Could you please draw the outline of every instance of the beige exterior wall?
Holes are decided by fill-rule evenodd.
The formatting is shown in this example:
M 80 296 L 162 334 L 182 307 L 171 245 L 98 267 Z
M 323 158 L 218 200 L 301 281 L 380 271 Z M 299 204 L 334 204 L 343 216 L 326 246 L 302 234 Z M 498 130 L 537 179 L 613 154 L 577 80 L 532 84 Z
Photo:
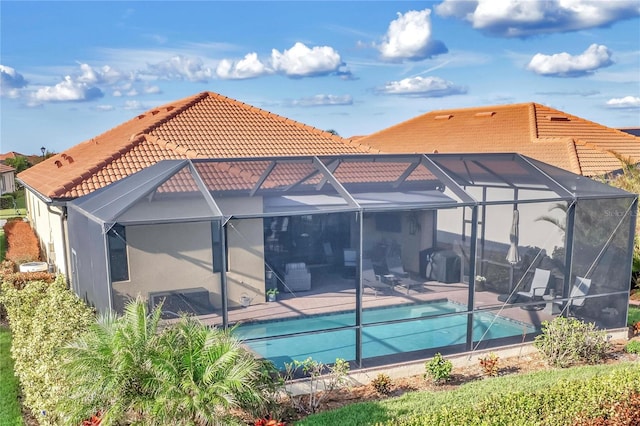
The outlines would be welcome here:
M 222 306 L 221 281 L 221 272 L 213 272 L 212 234 L 210 222 L 126 226 L 126 231 L 129 272 L 129 281 L 113 282 L 114 296 L 114 308 L 119 311 L 129 298 L 135 298 L 138 294 L 147 299 L 150 292 L 155 292 L 204 287 L 210 292 L 210 301 L 217 310 Z M 227 275 L 228 303 L 230 308 L 241 306 L 240 298 L 245 295 L 255 303 L 265 302 L 265 294 L 263 224 L 262 219 L 230 220 L 227 225 L 228 269 Z M 252 199 L 239 199 L 234 201 L 236 208 L 250 210 L 261 209 L 262 200 L 257 197 Z
M 154 292 L 203 287 L 210 291 L 212 304 L 217 308 L 221 307 L 220 274 L 213 272 L 213 262 L 211 242 L 211 224 L 207 222 L 126 226 L 127 249 L 129 272 L 129 281 L 113 282 L 114 296 L 114 308 L 120 312 L 128 299 L 133 299 L 139 295 L 146 299 L 150 292 Z
M 229 266 L 227 276 L 227 284 L 230 308 L 240 306 L 240 297 L 247 296 L 252 304 L 265 302 L 265 275 L 263 219 L 242 219 L 240 220 L 231 220 L 227 225 L 227 234 Z
M 44 253 L 43 260 L 53 265 L 56 272 L 67 276 L 67 269 L 64 252 L 68 249 L 64 245 L 63 233 L 65 232 L 66 220 L 63 225 L 61 218 L 62 214 L 62 209 L 58 207 L 51 207 L 49 210 L 46 203 L 37 197 L 27 189 L 25 193 L 27 213 L 27 217 L 39 239 L 42 252 Z

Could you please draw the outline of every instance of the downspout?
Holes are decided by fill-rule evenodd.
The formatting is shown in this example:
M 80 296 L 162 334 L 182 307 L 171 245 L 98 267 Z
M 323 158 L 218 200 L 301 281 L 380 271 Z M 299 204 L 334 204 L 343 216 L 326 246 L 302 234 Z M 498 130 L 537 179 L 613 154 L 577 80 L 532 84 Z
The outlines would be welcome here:
M 61 210 L 60 212 L 51 209 L 51 204 L 47 204 L 47 210 L 49 213 L 60 217 L 60 221 L 62 240 L 63 254 L 63 263 L 65 267 L 65 279 L 67 288 L 70 288 L 70 284 L 69 273 L 71 271 L 68 258 L 67 247 L 67 237 L 66 239 L 67 232 L 66 227 L 67 209 L 66 205 L 61 205 L 59 206 Z

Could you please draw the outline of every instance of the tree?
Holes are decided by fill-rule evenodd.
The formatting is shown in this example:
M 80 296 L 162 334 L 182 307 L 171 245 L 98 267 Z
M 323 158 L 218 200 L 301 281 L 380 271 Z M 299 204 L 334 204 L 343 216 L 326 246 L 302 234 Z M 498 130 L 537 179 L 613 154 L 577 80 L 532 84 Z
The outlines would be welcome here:
M 17 156 L 13 158 L 8 158 L 4 160 L 5 164 L 10 166 L 14 168 L 17 174 L 25 170 L 31 166 L 28 161 L 26 157 L 22 156 Z

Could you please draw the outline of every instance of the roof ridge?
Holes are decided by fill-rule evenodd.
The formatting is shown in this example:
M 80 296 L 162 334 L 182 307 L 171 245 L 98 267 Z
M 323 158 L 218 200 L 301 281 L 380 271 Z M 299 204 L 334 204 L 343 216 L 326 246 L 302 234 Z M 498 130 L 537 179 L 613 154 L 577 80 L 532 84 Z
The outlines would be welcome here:
M 259 107 L 254 106 L 230 97 L 213 92 L 203 92 L 223 100 L 234 104 L 249 111 L 252 111 L 269 118 L 278 120 L 290 123 L 300 128 L 311 131 L 317 134 L 328 135 L 333 141 L 347 143 L 348 139 L 332 133 L 290 118 L 285 117 L 279 114 L 271 112 Z

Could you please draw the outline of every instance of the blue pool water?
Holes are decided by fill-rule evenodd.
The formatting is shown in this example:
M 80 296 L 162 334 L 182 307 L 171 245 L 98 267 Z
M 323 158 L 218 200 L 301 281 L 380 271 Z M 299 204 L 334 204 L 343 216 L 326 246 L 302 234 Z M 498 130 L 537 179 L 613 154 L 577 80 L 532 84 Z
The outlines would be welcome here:
M 460 344 L 466 343 L 467 322 L 468 316 L 464 314 L 432 318 L 436 315 L 451 314 L 464 311 L 460 305 L 447 301 L 363 310 L 362 356 L 368 358 Z M 265 337 L 273 337 L 269 340 L 255 341 L 248 340 L 244 343 L 262 357 L 272 360 L 278 368 L 284 368 L 284 363 L 310 358 L 325 363 L 333 363 L 337 357 L 349 360 L 355 359 L 355 330 L 326 331 L 320 334 L 278 337 L 286 334 L 307 332 L 355 325 L 355 313 L 345 312 L 307 317 L 259 322 L 240 325 L 235 331 L 236 336 L 244 340 Z M 490 313 L 475 313 L 474 318 L 473 337 L 475 341 L 522 335 L 534 332 L 535 328 L 531 325 L 496 316 Z M 378 322 L 411 318 L 425 318 L 420 320 L 380 325 L 372 324 Z

